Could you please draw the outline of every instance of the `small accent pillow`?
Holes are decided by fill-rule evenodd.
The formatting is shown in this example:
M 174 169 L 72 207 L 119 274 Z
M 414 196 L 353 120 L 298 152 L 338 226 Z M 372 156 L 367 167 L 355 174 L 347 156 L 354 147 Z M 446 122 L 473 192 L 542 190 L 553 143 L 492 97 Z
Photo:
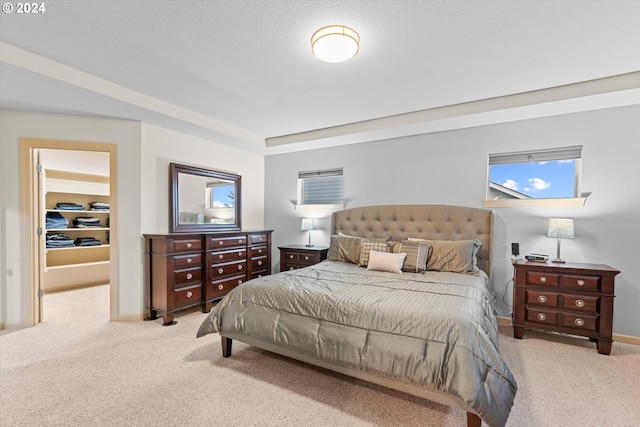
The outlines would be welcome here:
M 402 267 L 407 254 L 404 253 L 386 253 L 371 250 L 367 270 L 381 271 L 402 274 Z
M 434 271 L 442 271 L 469 274 L 478 274 L 477 253 L 482 243 L 477 239 L 469 240 L 450 241 L 446 240 L 429 240 L 412 238 L 408 238 L 407 241 L 414 242 L 427 243 L 431 245 L 431 248 L 427 264 L 427 270 Z
M 359 264 L 357 265 L 365 267 L 368 265 L 371 250 L 387 253 L 390 251 L 390 244 L 387 242 L 377 242 L 366 240 L 361 241 L 361 248 Z
M 406 272 L 418 273 L 423 272 L 427 269 L 427 262 L 431 245 L 426 243 L 410 242 L 404 241 L 406 242 L 396 242 L 393 246 L 393 253 L 406 253 L 406 258 L 402 270 Z
M 335 235 L 330 235 L 330 244 L 327 256 L 328 260 L 359 264 L 361 248 L 361 244 L 365 239 L 357 237 L 342 235 L 343 236 Z

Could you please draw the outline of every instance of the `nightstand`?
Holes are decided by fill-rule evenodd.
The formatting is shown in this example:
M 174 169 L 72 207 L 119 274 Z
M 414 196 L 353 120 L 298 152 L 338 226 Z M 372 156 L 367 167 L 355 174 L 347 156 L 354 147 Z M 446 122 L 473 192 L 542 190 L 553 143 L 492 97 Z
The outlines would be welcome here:
M 311 246 L 311 247 L 303 245 L 286 245 L 279 247 L 280 251 L 280 271 L 285 271 L 292 270 L 309 266 L 316 264 L 326 259 L 329 247 L 323 246 Z
M 588 337 L 597 343 L 597 351 L 602 354 L 610 355 L 612 340 L 613 311 L 615 292 L 615 277 L 619 271 L 607 265 L 601 264 L 566 263 L 560 264 L 519 261 L 515 262 L 513 318 L 514 338 L 522 339 L 524 328 L 541 329 Z

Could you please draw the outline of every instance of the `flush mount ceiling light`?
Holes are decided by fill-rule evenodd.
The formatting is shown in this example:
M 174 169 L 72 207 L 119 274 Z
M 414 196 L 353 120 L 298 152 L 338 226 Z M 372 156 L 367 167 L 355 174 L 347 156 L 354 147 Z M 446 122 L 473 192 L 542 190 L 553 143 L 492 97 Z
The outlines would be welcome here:
M 356 55 L 359 50 L 360 37 L 356 31 L 348 27 L 340 25 L 334 25 L 321 28 L 314 33 L 311 39 L 312 53 L 322 61 L 332 63 L 337 63 L 347 61 Z

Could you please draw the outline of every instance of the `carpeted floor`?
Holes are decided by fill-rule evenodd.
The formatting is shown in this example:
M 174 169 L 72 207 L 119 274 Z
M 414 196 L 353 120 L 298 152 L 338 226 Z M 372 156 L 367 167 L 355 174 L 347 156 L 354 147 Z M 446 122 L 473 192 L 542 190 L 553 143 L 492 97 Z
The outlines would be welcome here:
M 137 426 L 160 425 L 201 426 L 466 426 L 466 413 L 296 362 L 235 341 L 232 358 L 222 359 L 219 338 L 210 336 L 196 339 L 194 333 L 206 314 L 194 311 L 177 316 L 178 324 L 164 328 L 160 322 L 108 322 L 108 286 L 74 291 L 72 298 L 66 293 L 45 296 L 45 322 L 36 327 L 15 331 L 1 331 L 0 340 L 0 426 Z M 512 339 L 510 327 L 500 330 L 501 350 L 520 387 L 507 426 L 640 426 L 640 346 L 614 342 L 611 356 L 599 355 L 588 339 L 533 331 L 526 332 L 523 340 Z M 95 313 L 86 307 L 99 307 Z

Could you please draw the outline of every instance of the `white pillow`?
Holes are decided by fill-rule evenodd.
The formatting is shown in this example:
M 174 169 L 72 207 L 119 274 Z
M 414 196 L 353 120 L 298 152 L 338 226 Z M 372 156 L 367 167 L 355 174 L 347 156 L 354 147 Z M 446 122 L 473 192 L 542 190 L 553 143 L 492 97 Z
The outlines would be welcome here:
M 383 271 L 402 274 L 402 267 L 407 253 L 388 253 L 370 250 L 369 261 L 367 266 L 367 270 Z

